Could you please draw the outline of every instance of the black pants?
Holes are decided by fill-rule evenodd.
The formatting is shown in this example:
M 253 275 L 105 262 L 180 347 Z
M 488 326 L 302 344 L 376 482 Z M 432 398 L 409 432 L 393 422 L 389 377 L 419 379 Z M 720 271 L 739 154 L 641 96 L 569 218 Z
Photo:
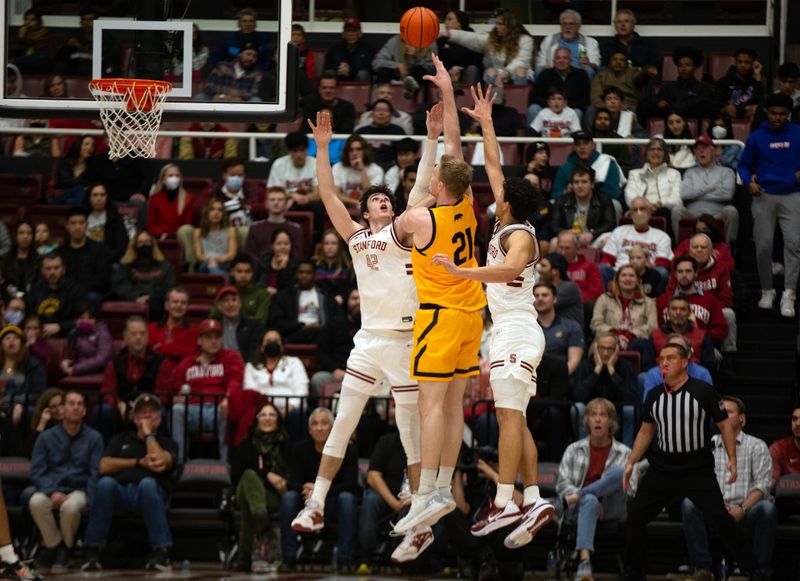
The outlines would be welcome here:
M 713 467 L 711 464 L 703 468 L 674 472 L 659 471 L 651 466 L 639 483 L 637 493 L 628 510 L 627 542 L 625 552 L 625 563 L 629 581 L 645 580 L 644 569 L 647 545 L 647 524 L 657 516 L 666 505 L 673 501 L 680 501 L 684 498 L 688 498 L 702 510 L 707 522 L 716 528 L 725 544 L 728 554 L 737 556 L 737 562 L 747 570 L 752 570 L 753 560 L 752 548 L 745 538 L 741 529 L 727 511 Z

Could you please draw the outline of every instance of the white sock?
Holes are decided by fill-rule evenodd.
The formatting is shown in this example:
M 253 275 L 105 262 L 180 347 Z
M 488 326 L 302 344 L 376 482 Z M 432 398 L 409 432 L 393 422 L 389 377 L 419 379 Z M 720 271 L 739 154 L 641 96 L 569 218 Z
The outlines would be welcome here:
M 331 485 L 331 480 L 318 476 L 315 480 L 314 488 L 312 493 L 311 498 L 319 503 L 321 512 L 324 508 L 325 501 Z
M 499 484 L 498 482 L 497 488 L 496 495 L 494 503 L 497 508 L 503 509 L 508 503 L 512 501 L 514 486 L 513 484 Z
M 456 467 L 450 467 L 440 466 L 439 468 L 438 475 L 436 481 L 436 487 L 439 488 L 450 490 L 451 485 L 454 471 Z
M 14 548 L 12 544 L 8 544 L 0 547 L 0 560 L 7 563 L 11 564 L 15 563 L 19 560 L 15 552 Z
M 433 469 L 421 469 L 419 489 L 417 494 L 426 494 L 432 491 L 436 488 L 437 480 L 437 470 Z
M 523 506 L 527 506 L 532 504 L 540 498 L 540 494 L 538 485 L 530 485 L 524 488 L 524 493 Z

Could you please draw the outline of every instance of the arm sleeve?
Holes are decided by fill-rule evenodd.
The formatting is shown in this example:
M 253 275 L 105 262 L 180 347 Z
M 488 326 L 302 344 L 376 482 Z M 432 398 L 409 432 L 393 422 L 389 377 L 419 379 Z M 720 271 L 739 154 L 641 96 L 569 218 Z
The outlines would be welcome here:
M 648 297 L 645 297 L 645 310 L 646 320 L 644 324 L 633 329 L 634 335 L 639 338 L 646 339 L 656 327 L 657 324 L 656 301 Z
M 423 199 L 426 195 L 430 193 L 430 183 L 432 171 L 434 166 L 435 156 L 439 142 L 427 138 L 423 145 L 422 155 L 419 163 L 417 177 L 409 195 L 408 206 L 413 207 Z
M 91 507 L 95 494 L 97 482 L 99 478 L 99 463 L 103 455 L 104 448 L 102 438 L 98 432 L 94 432 L 92 445 L 89 462 L 90 476 L 86 484 L 86 488 L 87 504 Z
M 646 181 L 643 175 L 643 170 L 639 169 L 629 171 L 628 180 L 625 188 L 624 197 L 626 205 L 630 208 L 632 200 L 636 197 L 642 196 L 644 194 L 646 187 Z
M 594 371 L 594 362 L 590 359 L 586 359 L 577 367 L 571 379 L 573 395 L 573 400 L 577 402 L 588 402 L 594 393 L 599 377 Z
M 739 160 L 738 169 L 738 173 L 745 186 L 749 186 L 752 180 L 752 172 L 751 168 L 757 164 L 758 154 L 756 143 L 753 135 L 751 135 L 746 142 L 744 149 Z
M 601 208 L 600 221 L 591 229 L 595 241 L 600 235 L 611 232 L 616 226 L 616 215 L 613 204 L 609 199 L 603 201 Z
M 701 170 L 695 170 L 695 168 L 690 168 L 683 176 L 681 192 L 681 196 L 684 201 L 692 201 L 702 196 L 706 192 L 699 179 Z
M 544 37 L 540 45 L 538 53 L 537 53 L 535 65 L 537 69 L 544 68 L 550 66 L 549 59 L 549 52 L 555 35 L 552 34 Z
M 594 305 L 590 325 L 591 330 L 596 334 L 602 332 L 608 332 L 612 329 L 612 325 L 606 318 L 606 313 L 608 309 L 608 304 L 611 299 L 605 293 L 599 296 Z
M 656 421 L 655 420 L 652 414 L 652 407 L 656 400 L 659 395 L 657 389 L 651 389 L 647 394 L 643 405 L 641 410 L 642 422 L 653 423 Z
M 591 64 L 597 67 L 601 64 L 601 58 L 599 44 L 595 38 L 591 37 L 586 37 L 586 43 L 587 57 Z
M 751 449 L 752 458 L 751 465 L 753 467 L 754 489 L 761 490 L 766 500 L 770 497 L 770 493 L 772 469 L 772 459 L 765 442 L 759 440 Z
M 397 64 L 395 55 L 397 51 L 397 46 L 400 41 L 400 37 L 399 35 L 391 37 L 381 48 L 375 56 L 372 62 L 373 71 L 377 71 L 382 68 L 387 68 L 394 69 Z
M 87 359 L 82 359 L 76 363 L 74 369 L 76 375 L 83 375 L 88 373 L 97 372 L 111 359 L 113 340 L 106 327 L 98 329 L 98 336 L 97 349 L 93 355 Z
M 471 31 L 455 30 L 448 31 L 450 40 L 454 43 L 469 49 L 475 52 L 482 53 L 486 52 L 488 41 L 488 33 L 480 33 Z M 530 54 L 528 54 L 528 63 L 530 60 Z
M 703 391 L 701 403 L 706 411 L 712 418 L 716 422 L 720 422 L 728 418 L 728 416 L 721 397 L 719 393 L 712 386 L 707 386 Z
M 560 463 L 558 476 L 556 484 L 556 491 L 559 497 L 563 497 L 577 492 L 582 483 L 574 482 L 576 476 L 573 464 L 575 463 L 575 447 L 571 445 L 565 451 Z
M 571 164 L 565 164 L 560 166 L 553 181 L 551 192 L 551 199 L 558 199 L 563 193 L 566 188 L 569 181 L 572 168 Z M 534 124 L 537 122 L 534 119 Z
M 783 467 L 781 457 L 781 440 L 772 443 L 769 448 L 769 453 L 771 457 L 771 483 L 774 485 L 776 481 L 780 478 L 783 472 Z

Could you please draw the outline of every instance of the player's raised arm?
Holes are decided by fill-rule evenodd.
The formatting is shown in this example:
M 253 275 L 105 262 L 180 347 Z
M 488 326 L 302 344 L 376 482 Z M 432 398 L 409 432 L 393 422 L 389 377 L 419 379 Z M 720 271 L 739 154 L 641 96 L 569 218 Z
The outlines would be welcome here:
M 430 193 L 430 184 L 438 143 L 438 139 L 443 129 L 443 106 L 441 102 L 434 105 L 432 109 L 426 113 L 427 140 L 423 143 L 422 155 L 418 167 L 416 181 L 410 193 L 407 206 L 412 207 L 419 205 L 429 207 L 435 204 L 436 198 Z
M 467 268 L 456 266 L 449 255 L 443 254 L 437 254 L 431 260 L 433 264 L 439 264 L 450 274 L 467 279 L 480 281 L 486 283 L 502 283 L 511 282 L 519 276 L 534 257 L 534 238 L 527 232 L 520 230 L 510 233 L 505 240 L 507 250 L 505 263 L 488 266 L 473 268 Z
M 504 177 L 501 166 L 499 148 L 492 118 L 492 109 L 496 96 L 491 86 L 488 86 L 484 94 L 481 84 L 470 87 L 474 103 L 473 108 L 462 107 L 462 111 L 480 123 L 483 139 L 485 169 L 496 201 L 502 192 Z
M 433 82 L 442 92 L 444 110 L 443 112 L 445 152 L 460 160 L 464 160 L 461 145 L 460 127 L 451 77 L 438 56 L 434 53 L 432 57 L 436 71 L 436 75 L 427 75 L 422 78 Z
M 309 118 L 308 123 L 312 131 L 317 146 L 316 167 L 319 195 L 335 229 L 346 242 L 352 234 L 362 228 L 358 223 L 354 222 L 344 204 L 337 196 L 329 153 L 329 145 L 332 135 L 331 117 L 327 111 L 317 112 L 316 125 Z

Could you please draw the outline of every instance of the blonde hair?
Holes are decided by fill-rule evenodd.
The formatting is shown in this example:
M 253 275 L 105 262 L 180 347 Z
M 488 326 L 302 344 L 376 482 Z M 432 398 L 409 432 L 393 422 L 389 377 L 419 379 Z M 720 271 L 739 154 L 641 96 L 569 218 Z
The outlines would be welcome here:
M 497 54 L 502 53 L 504 56 L 506 65 L 515 59 L 519 50 L 519 41 L 521 36 L 529 34 L 518 21 L 514 12 L 507 9 L 501 9 L 495 12 L 495 17 L 502 17 L 506 30 L 505 35 L 499 37 L 494 26 L 489 34 L 487 43 L 489 52 Z
M 148 230 L 137 230 L 134 236 L 131 237 L 128 243 L 125 254 L 120 259 L 120 264 L 128 265 L 134 262 L 138 256 L 137 247 L 136 247 L 138 239 L 142 234 L 146 234 L 149 238 L 153 249 L 152 255 L 154 262 L 165 262 L 165 257 L 159 247 L 156 239 Z
M 186 206 L 188 194 L 183 186 L 183 175 L 179 165 L 172 163 L 168 163 L 161 168 L 156 182 L 154 188 L 154 192 L 163 192 L 165 188 L 164 180 L 166 172 L 171 169 L 176 169 L 181 178 L 181 184 L 178 191 L 177 204 L 178 202 L 178 214 L 181 214 Z
M 626 264 L 620 267 L 615 274 L 613 279 L 609 284 L 608 293 L 618 300 L 621 295 L 621 291 L 619 287 L 619 276 L 624 269 L 629 268 L 633 271 L 636 276 L 637 282 L 637 287 L 636 291 L 639 293 L 639 297 L 644 299 L 645 295 L 644 289 L 641 278 L 634 268 L 632 264 Z
M 616 433 L 619 427 L 617 420 L 617 411 L 615 405 L 609 400 L 605 398 L 594 398 L 587 403 L 586 406 L 583 421 L 584 429 L 589 433 L 589 417 L 594 408 L 599 407 L 605 411 L 610 421 L 609 435 L 612 435 Z
M 449 154 L 445 154 L 441 158 L 439 165 L 439 179 L 444 185 L 446 192 L 455 197 L 461 196 L 470 187 L 473 173 L 473 168 L 463 160 L 460 160 Z

